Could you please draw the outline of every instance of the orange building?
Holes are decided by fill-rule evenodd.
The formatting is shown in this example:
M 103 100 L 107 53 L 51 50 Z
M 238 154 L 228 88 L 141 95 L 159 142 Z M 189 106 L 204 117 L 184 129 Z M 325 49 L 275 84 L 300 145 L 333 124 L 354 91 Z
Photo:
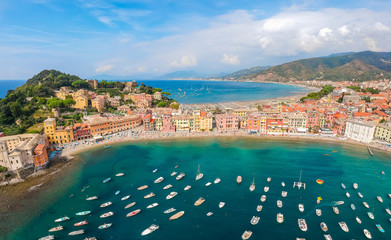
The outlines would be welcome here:
M 136 127 L 141 125 L 142 121 L 141 117 L 139 116 L 132 116 L 128 117 L 108 118 L 100 117 L 96 117 L 92 118 L 86 122 L 89 126 L 90 128 L 90 132 L 91 136 L 103 135 L 126 130 L 135 128 Z
M 34 149 L 34 153 L 33 158 L 35 167 L 41 167 L 45 165 L 49 162 L 47 153 L 46 148 L 44 144 L 38 144 L 36 148 Z

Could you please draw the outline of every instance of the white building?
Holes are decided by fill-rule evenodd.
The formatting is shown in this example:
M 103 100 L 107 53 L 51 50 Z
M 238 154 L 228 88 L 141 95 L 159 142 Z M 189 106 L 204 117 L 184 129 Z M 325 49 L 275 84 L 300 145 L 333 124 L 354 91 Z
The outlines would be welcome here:
M 366 122 L 351 120 L 350 120 L 346 122 L 345 135 L 348 138 L 358 141 L 362 142 L 367 143 L 371 142 L 374 136 L 374 134 L 376 126 L 376 122 Z

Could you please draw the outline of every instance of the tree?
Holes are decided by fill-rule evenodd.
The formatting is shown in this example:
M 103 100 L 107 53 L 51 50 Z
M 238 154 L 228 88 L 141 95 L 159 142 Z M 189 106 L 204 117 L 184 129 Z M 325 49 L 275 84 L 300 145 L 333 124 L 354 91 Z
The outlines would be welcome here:
M 63 105 L 67 108 L 69 108 L 76 103 L 73 99 L 67 99 L 63 101 Z
M 58 108 L 63 107 L 63 101 L 60 99 L 55 97 L 53 98 L 52 98 L 47 101 L 47 105 L 50 109 L 54 108 Z
M 170 104 L 170 108 L 178 110 L 180 105 L 179 103 L 175 102 L 174 102 Z
M 89 83 L 83 80 L 77 80 L 72 83 L 72 87 L 80 89 L 83 88 L 88 88 L 86 89 L 90 88 L 90 87 Z
M 159 102 L 160 103 L 156 106 L 160 108 L 161 107 L 166 107 L 167 103 L 163 101 Z

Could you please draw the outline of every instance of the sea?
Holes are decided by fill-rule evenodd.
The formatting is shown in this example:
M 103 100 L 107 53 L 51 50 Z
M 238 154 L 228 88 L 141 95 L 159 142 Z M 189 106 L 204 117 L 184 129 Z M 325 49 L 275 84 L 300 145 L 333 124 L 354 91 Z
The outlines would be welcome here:
M 390 217 L 384 209 L 391 208 L 391 200 L 387 194 L 391 193 L 391 162 L 388 154 L 373 150 L 375 156 L 370 156 L 365 147 L 333 143 L 298 140 L 275 140 L 246 137 L 226 137 L 220 138 L 154 140 L 125 143 L 114 145 L 109 148 L 100 147 L 84 152 L 79 156 L 83 159 L 75 172 L 63 178 L 57 188 L 37 199 L 39 206 L 19 218 L 26 220 L 24 224 L 14 224 L 12 233 L 3 234 L 3 239 L 9 240 L 36 239 L 48 235 L 48 229 L 60 225 L 53 220 L 66 216 L 71 219 L 60 224 L 65 227 L 63 231 L 53 233 L 57 239 L 81 239 L 94 236 L 101 240 L 118 239 L 170 239 L 191 240 L 240 239 L 244 231 L 249 230 L 253 232 L 251 239 L 268 239 L 293 240 L 297 237 L 320 240 L 325 238 L 319 224 L 324 221 L 328 227 L 327 233 L 334 239 L 364 239 L 363 228 L 371 232 L 373 239 L 391 239 L 391 228 Z M 162 212 L 170 208 L 185 212 L 181 218 L 169 221 L 169 217 L 175 213 L 167 214 Z M 159 229 L 145 237 L 140 233 L 152 224 L 158 225 Z M 301 218 L 305 219 L 309 230 L 304 232 L 299 229 L 297 221 Z M 171 175 L 173 171 L 186 174 L 184 178 L 178 181 Z M 68 233 L 84 228 L 85 234 L 78 236 L 68 236 Z M 305 189 L 293 188 L 293 184 L 301 178 L 301 182 L 306 184 Z M 343 232 L 337 222 L 346 222 L 350 232 Z M 280 224 L 276 221 L 277 212 L 284 214 L 284 222 Z M 140 214 L 127 218 L 126 214 L 137 209 L 141 209 Z M 332 209 L 338 201 L 344 201 L 338 206 L 340 212 L 337 216 Z M 259 224 L 252 225 L 250 221 L 253 216 L 260 216 Z M 110 211 L 114 212 L 114 216 L 100 219 L 100 215 Z M 194 206 L 195 201 L 200 197 L 206 198 L 201 206 Z M 86 216 L 76 216 L 75 213 L 88 210 L 92 213 Z M 97 227 L 106 223 L 113 223 L 110 228 L 101 230 Z M 73 224 L 87 219 L 89 224 L 79 227 Z M 166 196 L 174 191 L 179 194 L 175 197 L 166 201 Z M 196 182 L 198 166 L 204 177 Z M 156 193 L 154 197 L 145 200 L 144 196 L 152 192 Z M 159 177 L 163 177 L 165 181 L 155 184 L 153 181 Z M 109 201 L 113 203 L 109 206 L 101 209 L 100 205 Z M 129 209 L 123 208 L 132 201 L 137 203 Z M 321 209 L 323 214 L 319 217 L 315 214 L 315 209 Z M 98 196 L 98 200 L 86 201 L 89 196 Z M 381 233 L 375 225 L 380 223 L 385 232 Z M 235 179 L 240 175 L 244 179 L 239 185 Z M 147 189 L 140 191 L 136 189 L 143 185 L 149 185 Z M 145 208 L 155 202 L 160 205 L 150 209 Z M 298 204 L 304 204 L 304 212 L 298 211 Z M 367 212 L 372 212 L 375 217 L 374 221 L 368 217 Z M 249 186 L 255 182 L 255 190 L 250 193 Z M 276 200 L 281 200 L 283 204 L 282 208 L 277 207 Z M 172 184 L 173 188 L 162 190 L 166 184 Z M 120 201 L 125 195 L 132 195 L 128 200 Z M 262 194 L 267 196 L 265 203 L 260 201 Z M 257 205 L 263 205 L 262 211 L 256 212 Z M 376 196 L 381 196 L 385 202 L 379 203 Z M 362 224 L 355 222 L 356 215 L 362 220 Z M 105 184 L 101 181 L 110 177 L 111 181 Z M 352 188 L 353 182 L 358 184 L 357 191 Z M 183 191 L 186 185 L 191 185 L 191 190 Z M 317 184 L 316 179 L 324 180 L 324 184 Z M 281 191 L 287 191 L 287 196 L 282 198 Z M 225 202 L 225 207 L 219 208 L 219 202 Z M 213 183 L 216 178 L 220 178 L 221 182 L 217 184 Z M 125 173 L 123 177 L 116 177 L 116 173 Z M 363 201 L 369 203 L 369 209 L 364 207 Z M 346 184 L 346 189 L 341 188 L 341 183 Z M 265 186 L 269 186 L 269 192 L 264 191 Z M 207 216 L 207 212 L 213 212 L 213 216 Z M 363 198 L 358 197 L 358 192 L 362 193 Z M 355 204 L 355 210 L 351 209 L 351 204 Z M 346 192 L 350 193 L 350 198 L 346 197 Z M 322 199 L 318 205 L 318 196 Z M 120 194 L 114 195 L 117 190 Z
M 308 92 L 308 90 L 304 87 L 281 84 L 269 83 L 246 82 L 224 81 L 212 81 L 190 80 L 137 80 L 139 84 L 143 83 L 156 88 L 160 88 L 165 92 L 171 93 L 170 97 L 181 103 L 188 104 L 213 103 L 237 101 L 249 101 L 266 99 L 289 96 L 301 93 Z M 23 84 L 26 80 L 0 80 L 0 98 L 4 98 L 9 89 L 14 89 Z

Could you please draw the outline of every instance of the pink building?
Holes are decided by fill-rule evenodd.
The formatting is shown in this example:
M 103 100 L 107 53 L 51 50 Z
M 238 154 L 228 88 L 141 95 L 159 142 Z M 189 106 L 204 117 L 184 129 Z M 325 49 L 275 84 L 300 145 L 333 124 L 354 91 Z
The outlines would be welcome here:
M 261 115 L 259 114 L 250 114 L 248 115 L 247 126 L 247 130 L 253 132 L 258 132 L 260 131 L 261 123 Z
M 171 114 L 163 114 L 162 117 L 162 130 L 160 131 L 165 132 L 175 132 L 175 127 L 172 121 L 170 120 L 172 119 Z
M 237 131 L 239 128 L 239 117 L 235 115 L 226 113 L 224 114 L 219 114 L 215 115 L 215 119 L 216 125 L 218 131 Z
M 317 112 L 312 111 L 308 111 L 307 114 L 307 123 L 306 127 L 308 128 L 312 128 L 316 126 L 319 126 L 319 116 Z

